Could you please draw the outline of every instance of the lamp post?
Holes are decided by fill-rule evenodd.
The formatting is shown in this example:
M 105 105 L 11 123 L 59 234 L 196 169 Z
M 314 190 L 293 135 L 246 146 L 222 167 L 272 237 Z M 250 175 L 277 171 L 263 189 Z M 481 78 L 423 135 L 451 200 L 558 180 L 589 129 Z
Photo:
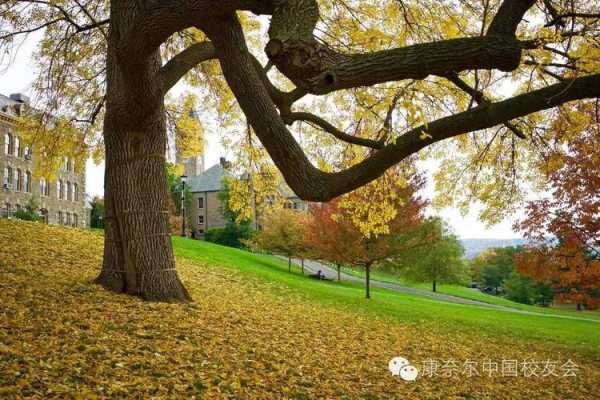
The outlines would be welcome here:
M 186 238 L 186 231 L 185 210 L 185 187 L 187 176 L 185 175 L 180 176 L 182 184 L 181 197 L 181 203 L 182 225 L 182 232 L 181 236 Z

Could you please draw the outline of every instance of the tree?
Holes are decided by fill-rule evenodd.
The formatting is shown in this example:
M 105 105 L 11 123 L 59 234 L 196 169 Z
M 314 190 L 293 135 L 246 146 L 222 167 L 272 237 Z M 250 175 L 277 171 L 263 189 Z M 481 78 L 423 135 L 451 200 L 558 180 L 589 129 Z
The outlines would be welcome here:
M 504 289 L 506 298 L 510 300 L 525 304 L 539 304 L 543 306 L 547 306 L 552 303 L 554 296 L 554 292 L 551 286 L 546 284 L 536 282 L 531 278 L 520 275 L 517 271 L 512 271 L 504 282 Z
M 288 258 L 288 267 L 290 273 L 291 271 L 291 259 L 294 257 L 303 257 L 305 252 L 304 240 L 305 218 L 304 214 L 284 208 L 274 208 L 266 213 L 261 221 L 261 228 L 249 242 L 251 247 L 272 253 L 282 255 Z
M 514 247 L 510 246 L 509 247 L 497 248 L 492 249 L 488 254 L 485 267 L 483 269 L 483 281 L 486 286 L 494 289 L 495 293 L 498 293 L 499 289 L 503 286 L 504 282 L 514 269 L 514 260 L 515 254 L 523 251 L 522 247 L 518 246 Z
M 518 121 L 523 117 L 577 100 L 600 96 L 600 76 L 593 49 L 599 18 L 594 2 L 579 0 L 544 1 L 538 8 L 535 0 L 486 1 L 469 7 L 452 2 L 425 1 L 412 3 L 384 0 L 379 4 L 330 0 L 147 1 L 134 3 L 123 0 L 81 2 L 76 0 L 4 0 L 0 5 L 0 44 L 3 56 L 18 48 L 18 36 L 43 30 L 36 60 L 41 69 L 35 85 L 42 109 L 28 139 L 47 155 L 42 162 L 51 166 L 55 149 L 68 150 L 82 163 L 89 149 L 99 157 L 104 143 L 105 171 L 106 237 L 103 268 L 96 282 L 111 290 L 139 295 L 148 300 L 182 300 L 190 297 L 177 276 L 167 225 L 168 195 L 164 171 L 168 121 L 165 98 L 170 89 L 185 76 L 191 84 L 202 88 L 221 114 L 236 113 L 235 99 L 250 126 L 295 193 L 305 200 L 327 201 L 373 181 L 393 165 L 424 148 L 442 140 L 498 126 L 512 136 L 512 154 L 518 154 L 515 139 L 540 133 L 536 121 Z M 346 155 L 342 141 L 368 150 L 362 157 L 315 168 L 287 125 L 300 126 L 308 124 L 336 138 L 327 153 Z M 313 113 L 297 110 L 299 99 L 310 100 L 307 95 L 316 95 L 314 111 L 336 103 L 340 105 L 332 114 L 344 117 L 343 109 L 351 110 L 352 135 Z M 513 73 L 504 77 L 521 86 L 513 95 L 499 100 L 489 92 L 497 92 L 497 70 Z M 296 86 L 290 92 L 281 91 L 266 73 L 274 67 Z M 267 44 L 261 43 L 258 15 L 270 15 Z M 268 61 L 266 69 L 247 47 L 263 47 Z M 314 33 L 319 20 L 325 20 L 326 32 L 318 38 Z M 463 148 L 480 148 L 474 133 L 470 147 L 462 140 Z M 520 24 L 527 12 L 531 17 L 528 24 Z M 95 134 L 102 130 L 102 142 Z
M 422 220 L 422 214 L 427 203 L 420 198 L 417 193 L 422 187 L 424 182 L 420 174 L 414 174 L 409 182 L 399 179 L 403 174 L 402 170 L 396 168 L 387 172 L 384 177 L 356 191 L 323 204 L 311 204 L 310 215 L 306 228 L 305 240 L 310 253 L 319 259 L 335 263 L 338 267 L 343 264 L 365 268 L 365 298 L 370 299 L 370 268 L 378 266 L 389 259 L 423 244 L 430 238 L 419 227 Z M 383 221 L 372 219 L 370 213 L 375 211 L 375 215 L 387 215 L 388 219 Z M 374 210 L 377 206 L 385 208 L 387 212 Z M 354 207 L 363 205 L 359 211 Z
M 590 308 L 597 308 L 600 304 L 600 179 L 598 172 L 600 168 L 600 149 L 597 142 L 600 132 L 598 117 L 594 110 L 588 108 L 587 115 L 594 121 L 583 133 L 563 147 L 553 149 L 545 155 L 550 165 L 547 187 L 552 196 L 528 203 L 526 216 L 516 227 L 522 230 L 527 238 L 536 244 L 528 247 L 526 252 L 517 259 L 517 268 L 523 275 L 528 276 L 540 282 L 551 284 L 560 300 L 576 303 L 579 310 L 583 304 Z M 562 124 L 557 124 L 557 131 L 565 133 Z
M 90 215 L 90 228 L 100 229 L 104 229 L 104 222 L 105 214 L 104 203 L 104 199 L 98 196 L 94 196 L 90 202 L 90 208 L 91 206 Z
M 464 260 L 463 262 L 464 249 L 458 237 L 451 232 L 446 224 L 438 218 L 433 218 L 422 225 L 422 229 L 430 232 L 428 236 L 432 239 L 424 245 L 416 248 L 411 254 L 402 255 L 398 261 L 405 266 L 401 270 L 402 274 L 408 278 L 420 282 L 432 282 L 432 292 L 437 292 L 437 283 L 457 283 L 461 282 L 465 279 Z

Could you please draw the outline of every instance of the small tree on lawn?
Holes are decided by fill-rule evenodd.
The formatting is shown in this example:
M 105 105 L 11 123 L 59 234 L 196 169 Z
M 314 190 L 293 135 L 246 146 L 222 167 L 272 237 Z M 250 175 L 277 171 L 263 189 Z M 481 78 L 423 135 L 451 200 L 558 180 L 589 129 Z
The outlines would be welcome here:
M 261 221 L 261 230 L 247 243 L 253 248 L 284 256 L 288 258 L 288 268 L 291 273 L 291 259 L 294 257 L 304 257 L 305 250 L 304 237 L 304 230 L 306 215 L 302 213 L 293 211 L 285 208 L 274 208 L 265 213 Z
M 366 298 L 370 298 L 370 276 L 371 268 L 379 265 L 384 261 L 423 243 L 425 239 L 418 228 L 422 220 L 422 213 L 426 203 L 416 194 L 424 182 L 420 174 L 413 172 L 411 180 L 407 181 L 403 179 L 405 171 L 396 168 L 389 171 L 380 179 L 352 193 L 323 204 L 315 204 L 310 207 L 310 215 L 307 225 L 305 238 L 308 248 L 320 259 L 335 263 L 365 268 Z M 387 219 L 370 218 L 375 215 L 388 215 Z
M 403 274 L 410 279 L 420 282 L 431 282 L 433 292 L 437 292 L 437 284 L 441 282 L 448 283 L 457 283 L 462 281 L 466 278 L 466 274 L 463 257 L 464 255 L 464 248 L 456 235 L 451 232 L 446 224 L 440 218 L 433 218 L 422 225 L 421 229 L 431 238 L 425 245 L 417 247 L 399 260 L 403 266 Z

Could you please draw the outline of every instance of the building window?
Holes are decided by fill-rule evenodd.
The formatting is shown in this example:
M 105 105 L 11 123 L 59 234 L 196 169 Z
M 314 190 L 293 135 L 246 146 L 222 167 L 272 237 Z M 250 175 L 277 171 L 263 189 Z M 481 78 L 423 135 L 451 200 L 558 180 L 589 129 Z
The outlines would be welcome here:
M 15 172 L 15 190 L 18 191 L 22 191 L 23 189 L 23 175 L 21 170 L 19 169 L 18 168 Z
M 40 195 L 43 196 L 47 196 L 47 183 L 45 179 L 44 177 L 40 178 L 39 186 L 40 188 Z
M 200 197 L 196 200 L 198 200 L 198 208 L 200 209 L 204 208 L 204 198 L 202 197 Z
M 48 212 L 46 209 L 41 209 L 40 212 L 40 214 L 44 223 L 48 224 L 49 221 Z
M 69 226 L 71 225 L 71 213 L 67 212 L 66 215 L 66 225 Z
M 5 155 L 9 155 L 12 154 L 12 148 L 13 144 L 12 137 L 9 133 L 5 133 L 5 137 L 4 150 Z
M 73 216 L 73 226 L 76 227 L 78 226 L 78 215 L 74 213 Z
M 25 175 L 25 179 L 24 184 L 25 192 L 30 193 L 31 193 L 31 173 L 30 171 L 26 171 Z
M 58 214 L 58 222 L 59 224 L 63 224 L 63 215 L 62 211 L 59 211 Z
M 3 210 L 6 217 L 6 218 L 10 218 L 11 216 L 11 204 L 9 203 L 5 203 L 5 209 Z
M 200 215 L 198 217 L 198 224 L 204 224 L 204 216 Z
M 22 157 L 22 150 L 20 138 L 17 136 L 15 136 L 14 139 L 14 155 L 20 157 Z
M 204 234 L 204 229 L 198 229 L 198 233 L 200 234 Z
M 78 201 L 79 199 L 78 184 L 76 183 L 73 184 L 73 189 L 74 201 Z
M 31 157 L 31 151 L 30 147 L 26 146 L 25 145 L 23 152 L 24 157 L 28 159 L 32 158 Z
M 13 179 L 13 175 L 12 168 L 10 167 L 5 167 L 4 174 L 4 184 L 7 185 L 12 185 Z
M 71 182 L 67 181 L 66 192 L 66 199 L 70 201 L 73 200 L 72 193 L 72 186 Z
M 64 186 L 65 186 L 62 180 L 58 180 L 57 183 L 57 198 L 62 199 L 64 199 Z

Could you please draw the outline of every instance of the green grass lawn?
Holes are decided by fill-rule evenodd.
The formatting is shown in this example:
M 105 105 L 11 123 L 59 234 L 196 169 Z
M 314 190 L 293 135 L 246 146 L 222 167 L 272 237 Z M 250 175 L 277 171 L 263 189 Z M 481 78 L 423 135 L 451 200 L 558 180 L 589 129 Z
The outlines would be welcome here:
M 491 304 L 500 305 L 527 311 L 537 312 L 547 314 L 565 315 L 592 319 L 600 321 L 600 312 L 596 311 L 590 311 L 578 312 L 574 310 L 537 306 L 518 303 L 505 298 L 484 293 L 476 289 L 472 289 L 461 285 L 438 283 L 437 288 L 438 292 L 462 298 L 479 301 Z M 428 291 L 432 290 L 431 283 L 421 283 L 408 281 L 388 271 L 374 270 L 371 274 L 372 279 L 404 286 L 416 288 Z M 342 271 L 347 274 L 359 277 L 364 278 L 364 272 L 363 270 L 346 267 L 342 267 Z
M 357 313 L 374 314 L 406 323 L 418 325 L 425 329 L 430 328 L 450 332 L 458 332 L 470 335 L 540 341 L 572 346 L 584 351 L 598 351 L 600 347 L 600 326 L 597 322 L 562 319 L 552 316 L 533 316 L 473 306 L 443 302 L 415 295 L 374 288 L 371 301 L 364 299 L 364 289 L 362 285 L 346 282 L 327 282 L 314 280 L 301 275 L 299 268 L 295 265 L 292 274 L 288 272 L 287 262 L 272 256 L 261 255 L 204 242 L 174 237 L 173 241 L 176 255 L 197 262 L 216 267 L 231 268 L 278 284 L 273 286 L 273 290 L 281 291 L 281 295 L 303 296 L 309 301 L 337 307 Z

